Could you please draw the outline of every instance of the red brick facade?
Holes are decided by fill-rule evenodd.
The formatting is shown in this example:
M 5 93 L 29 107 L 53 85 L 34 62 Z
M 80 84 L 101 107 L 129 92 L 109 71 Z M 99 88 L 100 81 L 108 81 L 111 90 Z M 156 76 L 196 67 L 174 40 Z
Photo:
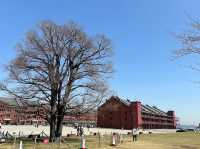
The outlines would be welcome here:
M 44 118 L 46 115 L 46 113 L 43 107 L 37 105 L 39 104 L 31 102 L 28 103 L 22 100 L 18 100 L 10 98 L 6 98 L 0 97 L 0 123 L 5 124 L 23 124 L 21 125 L 28 124 L 47 124 L 47 122 Z M 92 112 L 81 115 L 75 116 L 64 116 L 64 124 L 73 123 L 82 122 L 80 123 L 89 122 L 96 123 L 97 115 L 96 117 L 96 112 Z
M 10 123 L 12 120 L 12 123 L 16 123 L 17 115 L 14 108 L 13 108 L 9 106 L 3 102 L 0 101 L 0 122 L 3 123 Z
M 45 113 L 43 108 L 34 106 L 33 105 L 19 106 L 9 105 L 8 103 L 1 101 L 0 102 L 0 123 L 5 124 L 31 124 L 35 123 L 40 124 L 44 124 L 47 122 L 39 115 L 43 114 L 44 115 Z
M 173 111 L 169 111 L 166 113 L 156 107 L 152 107 L 147 105 L 142 105 L 141 102 L 137 101 L 133 102 L 121 100 L 120 98 L 113 96 L 108 100 L 103 104 L 103 105 L 98 108 L 97 119 L 97 125 L 98 127 L 109 128 L 115 128 L 122 129 L 120 128 L 129 129 L 135 128 L 154 129 L 163 129 L 161 128 L 171 129 L 176 128 L 176 123 L 175 112 Z

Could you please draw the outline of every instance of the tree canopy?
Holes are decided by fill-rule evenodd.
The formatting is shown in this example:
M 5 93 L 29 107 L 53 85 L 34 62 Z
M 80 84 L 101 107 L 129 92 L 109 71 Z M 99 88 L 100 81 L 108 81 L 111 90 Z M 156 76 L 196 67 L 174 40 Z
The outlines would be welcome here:
M 81 27 L 74 23 L 68 23 L 63 25 L 59 25 L 51 21 L 42 21 L 35 30 L 29 31 L 23 41 L 17 45 L 16 51 L 16 57 L 8 64 L 7 68 L 9 75 L 8 79 L 2 83 L 1 82 L 0 88 L 9 94 L 27 100 L 38 100 L 42 103 L 44 103 L 47 112 L 46 119 L 49 121 L 51 129 L 51 139 L 61 136 L 63 118 L 65 114 L 83 113 L 96 108 L 108 93 L 108 89 L 106 81 L 112 72 L 112 63 L 111 59 L 112 53 L 112 48 L 111 41 L 103 35 L 98 35 L 94 37 L 91 37 L 85 33 Z

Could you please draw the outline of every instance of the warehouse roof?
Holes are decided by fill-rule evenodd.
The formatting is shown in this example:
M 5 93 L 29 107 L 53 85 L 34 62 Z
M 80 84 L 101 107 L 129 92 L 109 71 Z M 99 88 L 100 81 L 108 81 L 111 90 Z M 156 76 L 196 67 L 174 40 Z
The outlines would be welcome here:
M 167 116 L 167 113 L 166 113 L 158 108 L 154 106 L 144 105 L 142 105 L 142 112 L 146 113 L 159 115 L 166 116 Z
M 159 109 L 158 107 L 154 106 L 146 105 L 148 104 L 144 105 L 142 103 L 142 107 L 140 108 L 142 108 L 142 112 L 151 114 L 164 116 L 168 116 L 167 113 Z M 111 96 L 113 97 L 109 98 L 109 100 L 112 99 L 114 99 L 128 106 L 132 103 L 131 101 L 127 99 L 128 100 L 125 100 L 121 98 L 120 98 L 117 96 Z

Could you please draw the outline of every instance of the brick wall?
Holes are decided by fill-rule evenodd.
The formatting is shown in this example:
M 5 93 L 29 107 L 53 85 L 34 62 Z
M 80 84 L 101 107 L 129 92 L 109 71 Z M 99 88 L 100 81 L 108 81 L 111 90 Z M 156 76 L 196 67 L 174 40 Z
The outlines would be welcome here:
M 133 124 L 133 128 L 141 128 L 142 126 L 142 121 L 141 106 L 141 102 L 135 101 L 137 102 L 131 102 L 130 109 L 131 107 L 132 113 L 132 118 Z
M 140 101 L 133 102 L 127 101 L 129 102 L 125 102 L 119 99 L 118 97 L 112 96 L 111 98 L 106 101 L 103 105 L 98 108 L 97 119 L 97 125 L 98 127 L 107 128 L 115 128 L 122 129 L 120 128 L 129 129 L 135 128 L 154 129 L 163 129 L 161 128 L 169 129 L 176 128 L 176 121 L 175 112 L 173 111 L 169 111 L 164 115 L 145 113 L 142 112 L 142 105 Z

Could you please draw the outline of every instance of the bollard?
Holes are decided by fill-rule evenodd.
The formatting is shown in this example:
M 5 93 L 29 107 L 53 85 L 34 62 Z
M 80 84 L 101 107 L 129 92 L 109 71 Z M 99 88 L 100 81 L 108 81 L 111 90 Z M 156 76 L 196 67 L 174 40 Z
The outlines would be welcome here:
M 112 146 L 116 146 L 116 135 L 114 133 L 112 136 Z
M 80 149 L 87 149 L 85 144 L 85 140 L 83 136 L 82 135 L 81 140 Z
M 36 149 L 37 137 L 36 135 L 34 143 L 34 149 Z
M 23 145 L 21 140 L 20 143 L 19 149 L 23 149 Z
M 13 149 L 17 148 L 16 147 L 15 145 L 16 143 L 16 137 L 15 135 L 13 145 Z
M 98 146 L 101 147 L 101 135 L 99 131 L 98 134 Z
M 120 140 L 119 138 L 120 141 L 118 142 L 123 143 L 123 136 L 124 135 L 120 134 Z

